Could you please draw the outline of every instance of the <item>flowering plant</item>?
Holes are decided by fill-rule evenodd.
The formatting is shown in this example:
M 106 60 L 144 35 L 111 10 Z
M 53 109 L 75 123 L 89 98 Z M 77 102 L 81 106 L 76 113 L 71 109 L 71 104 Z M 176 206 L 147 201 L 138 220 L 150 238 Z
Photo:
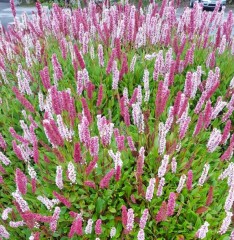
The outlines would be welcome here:
M 100 12 L 95 4 L 90 3 L 87 8 L 72 11 L 60 8 L 55 3 L 49 14 L 44 11 L 40 3 L 36 4 L 38 12 L 30 19 L 24 14 L 21 22 L 17 19 L 13 1 L 11 1 L 12 11 L 15 18 L 14 25 L 5 30 L 0 26 L 0 78 L 1 82 L 0 149 L 1 216 L 0 237 L 4 239 L 140 239 L 221 239 L 234 238 L 234 233 L 231 228 L 234 193 L 234 165 L 232 161 L 234 138 L 232 125 L 234 106 L 234 40 L 231 34 L 233 15 L 229 12 L 227 19 L 223 19 L 224 12 L 218 12 L 219 6 L 212 12 L 202 12 L 202 8 L 197 4 L 194 9 L 185 9 L 181 17 L 177 18 L 173 1 L 164 0 L 160 8 L 153 2 L 146 8 L 118 4 L 104 9 Z

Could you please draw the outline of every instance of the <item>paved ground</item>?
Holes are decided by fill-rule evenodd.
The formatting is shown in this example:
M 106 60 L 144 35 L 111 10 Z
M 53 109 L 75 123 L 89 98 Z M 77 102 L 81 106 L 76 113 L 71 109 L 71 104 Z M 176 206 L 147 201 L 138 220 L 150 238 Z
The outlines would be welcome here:
M 0 21 L 4 27 L 7 27 L 7 25 L 13 22 L 13 19 L 9 3 L 0 2 Z M 17 14 L 18 18 L 22 13 L 26 12 L 29 16 L 30 15 L 32 11 L 36 11 L 36 8 L 34 7 L 24 7 L 18 6 L 20 7 L 16 7 Z M 177 10 L 177 14 L 176 14 L 178 18 L 180 17 L 183 12 L 184 7 L 182 7 Z M 234 9 L 229 7 L 227 7 L 225 11 L 225 18 L 227 18 L 228 12 L 230 10 L 234 12 Z M 233 25 L 232 34 L 234 37 L 234 27 Z
M 4 27 L 7 27 L 7 25 L 13 22 L 13 18 L 11 10 L 10 5 L 9 3 L 1 2 L 0 3 L 0 21 Z M 35 11 L 37 9 L 34 7 L 16 7 L 17 16 L 19 17 L 25 12 L 29 15 L 33 12 L 31 11 Z

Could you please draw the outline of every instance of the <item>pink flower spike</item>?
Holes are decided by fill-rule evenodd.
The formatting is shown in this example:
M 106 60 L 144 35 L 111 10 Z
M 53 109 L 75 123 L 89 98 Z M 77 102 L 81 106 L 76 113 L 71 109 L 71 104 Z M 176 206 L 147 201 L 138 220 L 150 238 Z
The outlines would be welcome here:
M 95 189 L 96 187 L 95 183 L 92 181 L 86 181 L 85 180 L 84 185 L 92 188 Z
M 100 85 L 99 88 L 97 101 L 96 106 L 99 107 L 100 107 L 101 104 L 103 99 L 103 85 Z
M 82 162 L 81 151 L 79 142 L 77 142 L 76 144 L 75 142 L 74 149 L 74 154 L 73 158 L 75 163 L 81 163 Z
M 155 186 L 155 178 L 151 178 L 149 182 L 149 184 L 147 188 L 145 197 L 147 201 L 151 201 L 152 200 Z
M 100 188 L 108 188 L 109 186 L 110 179 L 111 179 L 115 172 L 115 170 L 113 169 L 111 170 L 101 179 L 100 184 Z
M 205 238 L 208 231 L 208 228 L 209 224 L 210 223 L 206 222 L 200 227 L 201 228 L 197 230 L 199 231 L 197 231 L 195 236 L 200 239 L 204 239 Z
M 61 211 L 59 207 L 55 207 L 54 213 L 50 222 L 50 230 L 53 232 L 55 232 L 57 228 L 57 222 L 59 218 L 59 216 Z
M 117 146 L 119 151 L 123 151 L 125 147 L 124 144 L 125 136 L 123 135 L 119 136 L 116 137 Z
M 200 132 L 202 130 L 204 118 L 203 116 L 203 112 L 202 111 L 199 115 L 196 126 L 193 133 L 194 136 L 197 136 Z
M 127 210 L 126 206 L 123 205 L 121 208 L 122 212 L 122 224 L 124 228 L 126 227 L 127 223 Z
M 127 216 L 127 220 L 126 229 L 127 233 L 131 232 L 133 228 L 134 224 L 134 211 L 131 207 L 129 210 L 128 208 Z
M 59 194 L 55 191 L 53 191 L 53 195 L 61 202 L 68 208 L 72 207 L 71 206 L 71 204 L 69 200 L 68 200 L 63 196 Z
M 136 148 L 135 148 L 133 140 L 131 136 L 129 136 L 127 137 L 128 145 L 129 147 L 132 152 L 136 151 Z
M 21 194 L 25 195 L 27 192 L 27 178 L 25 174 L 18 168 L 17 167 L 15 174 L 15 180 L 17 187 L 17 188 Z
M 18 89 L 19 88 L 13 87 L 12 88 L 13 92 L 15 93 L 16 97 L 23 106 L 28 110 L 33 113 L 35 113 L 35 109 L 33 105 L 22 95 Z
M 1 133 L 0 134 L 0 147 L 4 150 L 6 150 L 7 146 L 7 145 Z
M 99 139 L 96 135 L 95 137 L 91 137 L 90 140 L 89 150 L 92 157 L 93 156 L 98 156 L 99 146 Z
M 98 236 L 99 235 L 102 233 L 102 227 L 101 229 L 102 221 L 103 220 L 99 219 L 96 221 L 95 228 L 95 232 Z
M 4 181 L 2 176 L 0 174 L 0 183 L 1 185 Z
M 52 62 L 54 73 L 55 82 L 57 82 L 57 81 L 62 79 L 63 78 L 63 74 L 61 66 L 59 62 L 58 61 L 56 54 L 53 54 L 52 57 Z
M 49 70 L 47 66 L 45 67 L 44 68 L 44 69 L 40 71 L 40 75 L 42 82 L 43 85 L 47 90 L 50 89 L 51 86 L 50 81 Z
M 204 125 L 205 129 L 207 129 L 211 121 L 212 107 L 210 99 L 206 104 L 204 111 Z
M 223 131 L 222 138 L 220 144 L 226 144 L 227 141 L 230 136 L 230 131 L 232 126 L 231 124 L 231 120 L 228 120 L 226 123 L 226 124 Z
M 74 51 L 77 59 L 82 70 L 85 68 L 85 63 L 83 58 L 79 50 L 77 45 L 75 43 L 74 45 Z
M 167 216 L 172 216 L 174 213 L 175 208 L 176 204 L 176 194 L 173 192 L 171 192 L 169 196 L 167 208 Z
M 96 165 L 98 160 L 98 156 L 94 156 L 94 158 L 89 164 L 86 169 L 86 174 L 87 176 L 92 172 Z
M 14 0 L 10 0 L 10 4 L 13 16 L 14 16 L 15 19 L 16 16 L 16 12 Z
M 190 170 L 189 169 L 188 174 L 186 185 L 188 190 L 191 191 L 192 189 L 193 174 L 192 170 Z
M 166 201 L 163 201 L 163 202 L 157 215 L 156 216 L 156 221 L 157 223 L 163 221 L 165 221 L 167 217 L 167 205 Z
M 117 165 L 115 176 L 115 180 L 118 181 L 120 180 L 121 176 L 121 166 L 119 165 Z
M 149 210 L 147 209 L 145 209 L 142 214 L 142 215 L 140 219 L 140 224 L 139 225 L 141 229 L 144 229 L 147 221 L 148 219 L 149 214 Z

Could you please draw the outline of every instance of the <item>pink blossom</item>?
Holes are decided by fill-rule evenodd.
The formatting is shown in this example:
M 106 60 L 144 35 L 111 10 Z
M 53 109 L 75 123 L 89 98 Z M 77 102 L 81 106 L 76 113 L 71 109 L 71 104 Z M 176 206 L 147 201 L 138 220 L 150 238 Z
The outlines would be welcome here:
M 86 174 L 88 175 L 92 172 L 96 165 L 98 160 L 98 156 L 94 156 L 94 158 L 89 164 L 86 169 Z
M 158 137 L 158 143 L 159 141 L 158 145 L 159 145 L 158 151 L 161 156 L 164 152 L 166 148 L 166 135 L 167 133 L 166 128 L 164 124 L 160 122 L 159 125 L 158 132 L 159 130 Z
M 74 149 L 74 153 L 73 158 L 75 163 L 80 163 L 82 160 L 80 146 L 79 142 L 77 142 L 76 144 L 75 142 Z
M 167 217 L 167 203 L 164 201 L 163 201 L 158 213 L 157 212 L 156 218 L 156 222 L 158 222 L 165 221 Z
M 54 73 L 54 77 L 56 82 L 61 79 L 63 78 L 63 74 L 61 66 L 59 62 L 58 61 L 56 54 L 53 54 L 52 57 L 52 62 Z
M 101 104 L 103 99 L 103 85 L 100 85 L 99 88 L 97 101 L 96 106 L 99 107 L 100 107 Z
M 95 183 L 92 181 L 86 181 L 85 180 L 84 185 L 92 188 L 95 189 L 96 187 Z
M 220 159 L 223 161 L 226 160 L 230 160 L 233 155 L 233 147 L 231 144 L 222 155 Z
M 84 113 L 89 123 L 89 125 L 92 121 L 91 113 L 90 113 L 86 99 L 83 97 L 82 96 L 81 100 Z
M 233 213 L 228 211 L 226 212 L 226 216 L 223 221 L 219 231 L 220 235 L 222 235 L 227 232 L 228 228 L 230 225 L 232 221 L 232 219 Z
M 103 52 L 103 48 L 101 44 L 99 44 L 98 47 L 98 54 L 99 66 L 104 67 L 104 59 Z
M 53 195 L 61 202 L 68 208 L 72 207 L 71 206 L 71 205 L 70 201 L 66 199 L 66 198 L 55 191 L 53 191 Z
M 172 173 L 176 173 L 177 165 L 176 159 L 177 158 L 173 157 L 171 163 L 171 167 Z
M 8 219 L 8 215 L 12 212 L 12 208 L 7 207 L 9 208 L 4 209 L 2 213 L 2 218 L 3 220 L 7 220 Z
M 7 145 L 1 133 L 0 134 L 0 147 L 4 150 L 6 150 L 7 146 Z
M 205 238 L 208 231 L 208 229 L 209 223 L 207 222 L 205 222 L 198 230 L 196 233 L 196 237 L 200 239 L 204 239 Z
M 124 228 L 126 227 L 127 223 L 128 214 L 126 206 L 123 205 L 121 208 L 122 214 L 122 224 Z
M 16 15 L 16 12 L 14 0 L 10 0 L 10 5 L 12 12 L 12 13 L 15 19 Z M 9 237 L 8 236 L 8 238 L 9 238 Z
M 44 120 L 43 121 L 43 126 L 48 139 L 51 143 L 52 144 L 56 146 L 63 146 L 64 144 L 63 138 L 61 136 L 54 120 L 50 119 L 51 120 L 46 119 Z
M 191 169 L 190 171 L 189 169 L 188 174 L 186 185 L 188 190 L 191 191 L 192 189 L 193 175 L 193 173 Z
M 91 156 L 98 156 L 99 146 L 99 139 L 96 135 L 95 137 L 91 137 L 90 140 L 89 148 Z
M 176 203 L 176 194 L 173 192 L 171 192 L 169 196 L 167 208 L 167 216 L 172 216 L 174 214 Z
M 129 147 L 131 151 L 136 151 L 136 149 L 134 145 L 134 143 L 131 136 L 127 136 L 127 139 Z
M 141 178 L 140 177 L 143 173 L 144 161 L 145 157 L 144 152 L 145 154 L 145 150 L 144 147 L 141 147 L 139 151 L 139 155 L 137 159 L 137 171 L 136 169 L 137 178 Z
M 149 214 L 149 210 L 147 209 L 145 209 L 142 214 L 142 215 L 140 219 L 140 224 L 139 225 L 141 229 L 144 229 L 147 221 L 148 219 Z
M 14 222 L 15 221 L 10 221 L 9 224 L 9 226 L 13 228 L 17 228 L 25 225 L 24 221 L 20 221 Z
M 10 234 L 3 225 L 0 225 L 0 236 L 5 238 L 8 239 L 10 238 Z M 14 2 L 13 0 L 12 2 Z
M 59 218 L 59 216 L 61 211 L 59 207 L 55 207 L 54 213 L 50 222 L 50 230 L 53 232 L 55 232 L 57 228 L 57 222 Z
M 88 219 L 88 221 L 87 225 L 85 229 L 85 233 L 87 234 L 91 234 L 92 230 L 93 220 L 92 219 Z
M 21 160 L 24 160 L 21 150 L 18 145 L 17 145 L 15 140 L 13 140 L 12 143 L 13 150 L 18 158 Z M 10 161 L 9 162 L 10 164 Z
M 195 127 L 193 134 L 195 136 L 199 134 L 202 129 L 203 125 L 204 117 L 202 111 L 199 115 L 196 126 Z
M 164 176 L 166 172 L 169 161 L 169 155 L 164 155 L 163 159 L 162 160 L 161 164 L 158 170 L 158 177 L 160 177 L 160 178 Z
M 10 134 L 11 132 L 12 137 L 16 138 L 17 140 L 25 144 L 28 144 L 30 142 L 28 140 L 21 136 L 17 134 L 13 127 L 10 127 L 9 130 Z
M 211 117 L 212 111 L 211 101 L 209 100 L 206 104 L 204 111 L 204 127 L 207 129 L 211 121 Z
M 16 97 L 26 109 L 33 113 L 35 112 L 34 106 L 19 92 L 18 88 L 14 87 L 12 87 L 13 92 L 15 93 Z
M 145 197 L 147 201 L 151 201 L 153 197 L 154 190 L 155 184 L 155 178 L 151 178 L 149 182 L 149 186 L 147 188 Z
M 158 118 L 163 112 L 165 108 L 168 98 L 169 98 L 170 90 L 165 86 L 164 85 L 162 81 L 160 81 L 158 85 L 158 91 L 157 91 L 155 103 L 156 111 L 155 113 Z
M 107 64 L 106 73 L 109 74 L 111 73 L 114 61 L 115 55 L 116 57 L 116 50 L 115 47 L 112 51 L 111 55 Z
M 230 135 L 231 125 L 231 120 L 228 120 L 226 123 L 226 124 L 223 131 L 222 138 L 220 144 L 225 144 L 228 139 Z
M 14 192 L 13 191 L 12 195 L 18 205 L 21 212 L 26 212 L 30 210 L 27 202 L 26 202 L 18 191 Z
M 163 188 L 165 184 L 165 179 L 166 178 L 162 177 L 159 182 L 157 193 L 157 196 L 162 196 L 163 192 Z
M 127 233 L 131 232 L 133 228 L 134 224 L 134 211 L 131 207 L 129 210 L 128 208 L 127 216 L 127 220 L 126 229 Z
M 221 131 L 215 128 L 214 128 L 212 132 L 208 141 L 207 146 L 208 152 L 214 152 L 216 148 L 217 148 L 220 143 L 222 139 Z
M 70 181 L 72 184 L 76 184 L 76 174 L 75 167 L 72 162 L 69 162 L 67 170 L 67 176 Z
M 145 238 L 145 234 L 143 229 L 140 229 L 137 236 L 137 240 L 144 240 Z
M 49 92 L 51 99 L 52 107 L 55 114 L 57 115 L 62 113 L 62 102 L 60 96 L 60 92 L 58 91 L 56 86 L 52 86 L 50 90 L 49 88 Z M 51 111 L 50 109 L 49 111 Z
M 95 228 L 95 234 L 100 235 L 102 232 L 102 227 L 101 229 L 102 221 L 103 220 L 99 219 L 96 221 Z
M 184 93 L 187 97 L 191 97 L 193 84 L 192 79 L 192 74 L 191 72 L 187 72 L 186 77 L 184 88 Z
M 50 89 L 51 86 L 50 81 L 49 70 L 47 66 L 45 66 L 43 70 L 40 71 L 40 75 L 42 82 L 43 85 L 47 90 Z
M 226 108 L 228 108 L 228 111 L 224 114 L 222 118 L 222 122 L 226 122 L 230 117 L 232 114 L 234 110 L 234 106 L 230 106 Z
M 125 147 L 124 144 L 125 136 L 123 135 L 119 136 L 117 136 L 116 139 L 117 146 L 119 151 L 123 151 Z
M 93 93 L 95 89 L 95 85 L 91 82 L 89 82 L 91 81 L 87 82 L 87 90 L 86 88 L 87 92 L 87 95 L 89 99 L 92 99 Z
M 207 178 L 208 173 L 210 166 L 209 164 L 205 164 L 203 170 L 203 171 L 198 181 L 198 186 L 203 186 L 204 183 Z
M 100 184 L 100 188 L 108 188 L 109 186 L 110 179 L 111 179 L 115 172 L 115 170 L 113 169 L 111 170 L 101 179 Z
M 73 222 L 69 232 L 68 237 L 71 238 L 75 235 L 73 234 L 78 234 L 76 235 L 81 236 L 83 235 L 82 224 L 82 216 L 81 218 L 80 214 L 77 214 L 76 218 Z
M 82 70 L 85 68 L 85 63 L 83 58 L 79 50 L 77 45 L 75 43 L 74 45 L 74 51 L 77 59 Z
M 85 144 L 85 145 L 88 149 L 90 142 L 90 132 L 88 126 L 89 126 L 89 122 L 86 116 L 83 115 L 81 121 L 80 125 L 79 123 L 78 125 L 78 129 L 80 141 Z
M 17 187 L 17 188 L 21 194 L 25 195 L 27 192 L 27 178 L 25 174 L 18 168 L 17 167 L 15 174 L 15 180 Z
M 177 187 L 176 192 L 179 193 L 181 192 L 184 186 L 185 180 L 186 182 L 186 175 L 184 174 L 182 175 L 181 175 L 178 186 Z
M 1 151 L 0 153 L 0 160 L 4 165 L 8 166 L 11 162 L 9 158 L 5 156 Z

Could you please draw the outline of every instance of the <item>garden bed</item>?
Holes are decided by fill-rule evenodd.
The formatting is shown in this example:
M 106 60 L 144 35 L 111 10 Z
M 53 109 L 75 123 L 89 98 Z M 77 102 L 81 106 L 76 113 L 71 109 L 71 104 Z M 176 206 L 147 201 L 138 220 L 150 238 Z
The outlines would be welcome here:
M 193 9 L 186 8 L 181 17 L 177 19 L 173 2 L 164 1 L 160 8 L 156 3 L 151 4 L 144 10 L 128 4 L 124 6 L 120 4 L 101 9 L 90 3 L 87 8 L 72 10 L 59 8 L 56 3 L 48 14 L 44 12 L 41 5 L 37 3 L 37 14 L 30 19 L 24 16 L 21 24 L 15 18 L 15 23 L 6 33 L 0 28 L 0 107 L 0 201 L 1 211 L 0 236 L 4 239 L 139 239 L 234 239 L 232 216 L 234 197 L 233 130 L 234 92 L 234 41 L 231 35 L 233 16 L 230 12 L 226 20 L 222 20 L 223 12 L 203 12 L 199 4 Z M 13 16 L 15 12 L 14 4 L 11 3 Z

